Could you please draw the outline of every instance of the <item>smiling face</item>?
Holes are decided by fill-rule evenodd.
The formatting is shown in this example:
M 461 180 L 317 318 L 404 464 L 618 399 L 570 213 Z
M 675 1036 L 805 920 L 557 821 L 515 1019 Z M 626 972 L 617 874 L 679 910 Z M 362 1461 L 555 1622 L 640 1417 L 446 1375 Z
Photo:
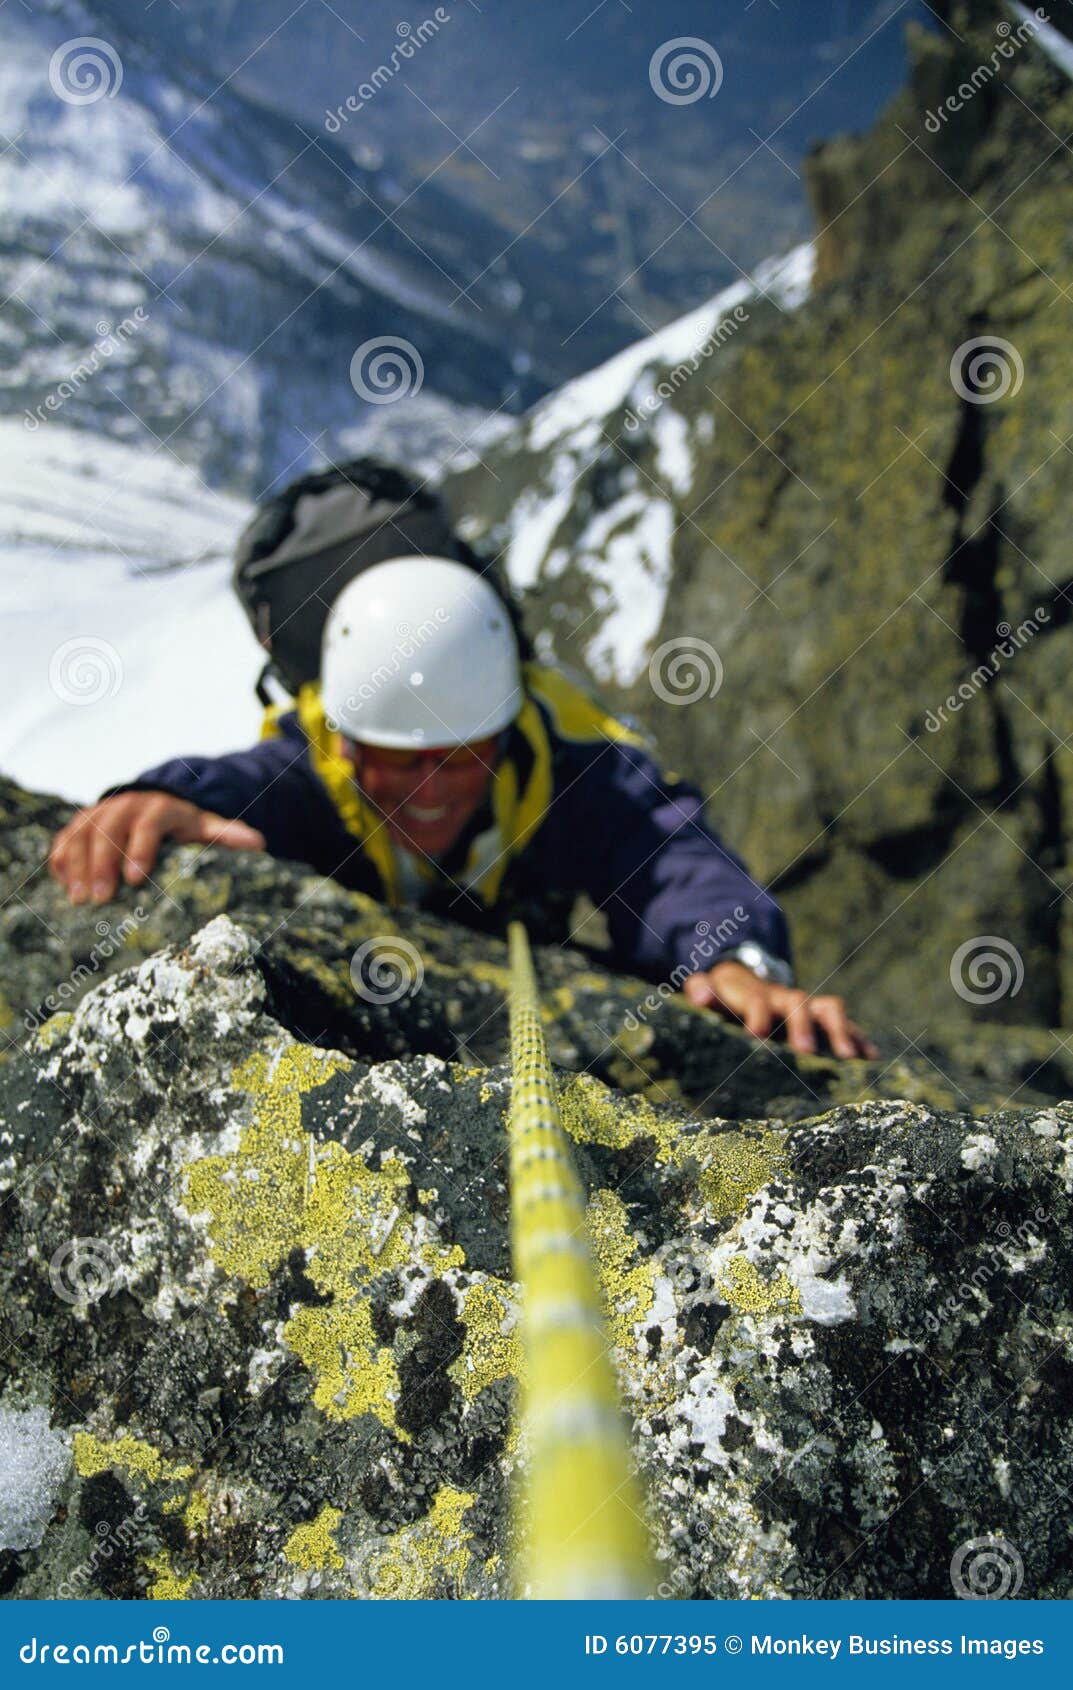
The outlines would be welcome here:
M 344 747 L 363 793 L 383 816 L 393 843 L 434 859 L 444 855 L 479 808 L 488 791 L 500 749 L 499 735 L 461 746 L 425 749 L 418 753 L 402 753 L 348 741 Z

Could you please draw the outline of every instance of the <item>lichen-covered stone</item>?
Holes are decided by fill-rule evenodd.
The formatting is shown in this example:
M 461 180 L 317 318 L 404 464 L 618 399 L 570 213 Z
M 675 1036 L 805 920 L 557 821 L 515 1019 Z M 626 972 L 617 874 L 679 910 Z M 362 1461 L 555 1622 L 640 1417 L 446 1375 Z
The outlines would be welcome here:
M 511 1419 L 521 1360 L 509 1244 L 505 1066 L 423 1052 L 394 1057 L 328 1048 L 289 1028 L 285 978 L 257 926 L 220 914 L 191 936 L 88 990 L 73 1013 L 12 1048 L 0 1074 L 0 1304 L 4 1310 L 0 1400 L 6 1413 L 42 1412 L 71 1458 L 40 1543 L 0 1554 L 0 1579 L 11 1595 L 493 1597 L 510 1594 L 509 1498 L 526 1453 Z M 1024 1559 L 1027 1594 L 1066 1595 L 1069 1582 L 1070 1183 L 1073 1178 L 1073 1104 L 970 1115 L 903 1101 L 874 1101 L 734 1122 L 608 1085 L 582 1067 L 558 1069 L 563 1116 L 589 1197 L 590 1229 L 666 1595 L 944 1595 L 951 1555 L 966 1538 L 1001 1533 Z

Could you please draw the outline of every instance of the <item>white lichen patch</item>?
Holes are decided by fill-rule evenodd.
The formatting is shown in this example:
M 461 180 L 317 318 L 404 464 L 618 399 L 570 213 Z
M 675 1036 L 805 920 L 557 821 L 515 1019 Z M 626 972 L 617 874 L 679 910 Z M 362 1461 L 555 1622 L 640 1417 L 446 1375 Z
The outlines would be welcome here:
M 389 1114 L 388 1122 L 394 1114 L 405 1129 L 417 1131 L 426 1125 L 427 1112 L 412 1095 L 412 1072 L 407 1073 L 407 1065 L 395 1062 L 376 1065 L 358 1084 L 356 1093 L 371 1092 Z
M 701 1445 L 703 1457 L 717 1465 L 726 1465 L 727 1459 L 720 1442 L 726 1427 L 727 1418 L 734 1411 L 734 1397 L 724 1382 L 705 1372 L 698 1372 L 691 1381 L 681 1403 L 681 1413 L 688 1425 L 689 1441 Z
M 968 1136 L 962 1145 L 961 1154 L 962 1166 L 971 1172 L 990 1167 L 999 1152 L 996 1140 L 991 1134 L 980 1132 Z
M 801 1303 L 801 1310 L 803 1317 L 824 1326 L 835 1325 L 854 1318 L 857 1312 L 847 1280 L 843 1277 L 835 1279 L 824 1279 L 801 1272 L 797 1279 L 797 1288 Z
M 217 1037 L 251 1026 L 265 1003 L 265 982 L 256 966 L 253 941 L 225 915 L 218 916 L 192 937 L 185 949 L 154 954 L 136 968 L 104 980 L 84 997 L 72 1015 L 67 1039 L 55 1049 L 49 1071 L 75 1063 L 95 1070 L 101 1054 L 116 1046 L 136 1046 L 144 1060 L 143 1085 L 153 1094 L 168 1089 L 155 1076 L 153 1058 L 158 1048 L 176 1034 L 208 1024 Z
M 247 1366 L 247 1391 L 252 1396 L 258 1396 L 273 1383 L 283 1369 L 293 1358 L 284 1336 L 286 1324 L 285 1320 L 278 1320 L 265 1328 L 266 1344 L 251 1351 Z M 291 1315 L 296 1311 L 292 1308 Z

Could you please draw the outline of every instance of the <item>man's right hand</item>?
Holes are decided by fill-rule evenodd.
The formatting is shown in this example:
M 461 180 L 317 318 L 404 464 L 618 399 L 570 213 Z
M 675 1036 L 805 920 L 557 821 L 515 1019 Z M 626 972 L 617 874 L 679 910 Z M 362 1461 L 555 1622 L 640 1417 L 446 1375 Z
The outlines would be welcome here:
M 78 812 L 54 837 L 49 858 L 50 873 L 64 886 L 72 903 L 104 903 L 115 895 L 120 876 L 131 886 L 145 882 L 156 860 L 162 840 L 168 838 L 185 843 L 215 844 L 237 849 L 263 850 L 267 844 L 262 833 L 240 820 L 231 820 L 161 791 L 141 790 L 116 794 Z

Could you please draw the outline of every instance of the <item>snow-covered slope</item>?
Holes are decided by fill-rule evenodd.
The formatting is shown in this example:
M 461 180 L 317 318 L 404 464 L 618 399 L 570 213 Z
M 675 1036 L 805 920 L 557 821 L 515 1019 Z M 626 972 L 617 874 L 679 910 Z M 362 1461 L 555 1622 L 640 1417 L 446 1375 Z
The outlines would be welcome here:
M 253 690 L 262 655 L 229 587 L 229 550 L 249 511 L 242 502 L 213 493 L 170 456 L 91 437 L 57 422 L 33 436 L 11 421 L 0 424 L 0 591 L 4 608 L 5 699 L 0 715 L 0 770 L 30 786 L 84 801 L 167 756 L 232 749 L 256 738 L 260 716 Z
M 326 132 L 308 133 L 181 58 L 157 62 L 149 46 L 96 23 L 92 8 L 70 0 L 45 0 L 34 8 L 7 9 L 0 79 L 6 147 L 0 154 L 0 286 L 5 303 L 0 339 L 0 385 L 8 415 L 23 413 L 31 430 L 62 420 L 133 441 L 162 439 L 212 479 L 251 492 L 307 463 L 389 394 L 425 388 L 473 405 L 523 404 L 542 388 L 524 374 L 524 325 L 515 320 L 516 298 L 490 244 L 488 272 L 465 299 L 431 246 L 410 241 L 376 203 L 376 184 Z M 456 203 L 444 196 L 426 208 L 455 240 L 495 243 L 500 231 L 478 232 Z M 394 346 L 386 388 L 361 359 L 356 387 L 351 366 L 357 348 L 379 338 Z
M 462 532 L 470 539 L 492 538 L 503 548 L 508 576 L 520 593 L 540 593 L 568 569 L 586 585 L 587 598 L 576 623 L 567 621 L 572 641 L 587 630 L 574 649 L 597 679 L 627 685 L 642 671 L 663 615 L 671 568 L 677 502 L 693 484 L 698 454 L 711 444 L 714 426 L 711 408 L 691 401 L 691 394 L 706 397 L 715 367 L 758 310 L 794 311 L 809 296 L 815 260 L 814 248 L 808 242 L 759 266 L 756 272 L 542 400 L 506 433 L 473 436 L 472 446 L 479 455 L 490 447 L 497 479 L 511 473 L 517 489 L 505 528 L 489 536 L 481 513 L 470 514 L 464 472 L 456 504 Z M 651 470 L 630 474 L 617 447 L 645 441 L 653 448 Z M 602 457 L 608 462 L 600 500 L 578 499 L 580 478 Z M 562 659 L 546 626 L 541 637 L 546 654 Z

